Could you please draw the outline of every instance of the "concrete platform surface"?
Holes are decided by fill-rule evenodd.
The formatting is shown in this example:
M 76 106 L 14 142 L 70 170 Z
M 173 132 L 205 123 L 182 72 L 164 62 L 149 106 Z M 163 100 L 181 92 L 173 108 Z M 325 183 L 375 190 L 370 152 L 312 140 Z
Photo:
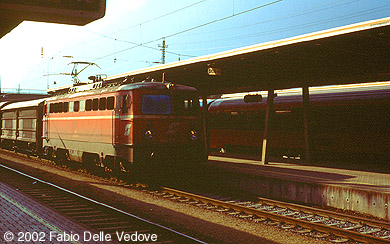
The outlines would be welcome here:
M 72 243 L 76 244 L 81 243 L 111 243 L 109 242 L 94 242 L 91 236 L 93 232 L 61 215 L 48 207 L 39 203 L 20 192 L 1 182 L 0 183 L 0 243 Z
M 301 203 L 307 203 L 322 206 L 326 206 L 355 211 L 370 215 L 390 221 L 390 174 L 347 169 L 344 169 L 287 163 L 270 162 L 268 165 L 262 165 L 260 161 L 255 160 L 216 156 L 209 156 L 209 160 L 207 164 L 213 172 L 224 172 L 218 175 L 220 183 L 237 190 L 261 196 Z

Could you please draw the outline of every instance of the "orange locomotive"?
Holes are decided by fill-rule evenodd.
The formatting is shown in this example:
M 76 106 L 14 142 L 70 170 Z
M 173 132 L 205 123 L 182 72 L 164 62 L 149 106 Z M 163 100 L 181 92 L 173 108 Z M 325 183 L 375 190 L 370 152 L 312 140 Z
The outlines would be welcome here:
M 115 171 L 123 171 L 127 172 L 136 169 L 145 170 L 145 167 L 179 167 L 185 164 L 188 166 L 205 157 L 202 135 L 202 123 L 199 105 L 199 95 L 195 88 L 167 83 L 156 82 L 118 83 L 105 83 L 101 81 L 72 87 L 59 94 L 47 99 L 43 115 L 43 144 L 43 154 L 54 157 L 58 160 L 70 160 L 83 163 L 87 166 L 97 166 L 110 168 Z

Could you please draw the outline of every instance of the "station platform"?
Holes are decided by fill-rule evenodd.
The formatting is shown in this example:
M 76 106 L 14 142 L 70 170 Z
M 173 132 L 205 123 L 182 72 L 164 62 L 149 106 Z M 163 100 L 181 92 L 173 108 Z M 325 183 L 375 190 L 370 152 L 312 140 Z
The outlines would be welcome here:
M 104 243 L 102 242 L 94 242 L 91 238 L 93 232 L 61 215 L 48 207 L 39 203 L 5 184 L 0 181 L 0 243 L 72 243 L 76 244 L 81 243 Z
M 289 163 L 271 162 L 266 165 L 262 165 L 260 161 L 256 160 L 233 157 L 219 156 L 210 156 L 206 165 L 208 173 L 213 174 L 214 183 L 232 190 L 243 192 L 269 198 L 313 205 L 332 207 L 340 209 L 354 211 L 370 215 L 386 220 L 390 220 L 390 174 L 362 170 L 344 169 L 336 167 L 327 167 Z

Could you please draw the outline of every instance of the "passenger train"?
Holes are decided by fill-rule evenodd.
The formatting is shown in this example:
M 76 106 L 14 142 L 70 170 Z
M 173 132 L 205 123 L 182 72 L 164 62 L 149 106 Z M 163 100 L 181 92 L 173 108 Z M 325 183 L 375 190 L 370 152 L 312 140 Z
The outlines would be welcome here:
M 21 102 L 1 103 L 1 145 L 5 148 L 27 151 L 27 152 L 52 158 L 59 161 L 73 161 L 82 163 L 88 167 L 100 166 L 119 172 L 125 172 L 141 170 L 156 170 L 162 168 L 172 167 L 189 166 L 199 161 L 205 153 L 202 135 L 202 119 L 199 107 L 199 94 L 195 88 L 170 83 L 145 81 L 146 82 L 112 83 L 100 81 L 92 83 L 87 83 L 73 86 L 57 91 L 55 95 L 48 98 Z
M 310 88 L 310 100 L 308 121 L 310 154 L 312 159 L 336 160 L 350 160 L 373 159 L 377 161 L 390 160 L 390 82 L 360 84 Z M 261 93 L 262 99 L 256 100 L 254 95 L 245 99 L 244 95 L 233 97 L 225 97 L 212 101 L 209 105 L 209 139 L 210 149 L 216 152 L 260 156 L 264 126 L 266 102 L 266 95 Z M 303 114 L 303 105 L 301 89 L 292 89 L 277 92 L 274 101 L 274 109 L 271 120 L 270 142 L 270 155 L 274 158 L 304 159 L 305 149 Z

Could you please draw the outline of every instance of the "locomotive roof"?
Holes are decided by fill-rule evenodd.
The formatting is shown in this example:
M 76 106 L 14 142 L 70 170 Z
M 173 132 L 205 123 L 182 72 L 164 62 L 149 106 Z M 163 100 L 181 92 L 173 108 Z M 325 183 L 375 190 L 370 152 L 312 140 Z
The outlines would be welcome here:
M 126 85 L 122 86 L 117 90 L 125 90 L 144 89 L 150 89 L 150 88 L 162 90 L 168 89 L 169 84 L 171 84 L 174 88 L 175 90 L 186 91 L 197 91 L 197 89 L 193 87 L 177 84 L 158 82 L 136 82 L 138 83 L 133 83 Z
M 0 109 L 8 103 L 10 103 L 10 101 L 6 101 L 4 102 L 0 102 Z
M 14 102 L 6 105 L 2 108 L 1 109 L 2 111 L 7 110 L 15 109 L 19 108 L 23 108 L 32 107 L 38 106 L 38 105 L 46 100 L 45 98 L 40 98 L 42 99 L 31 100 L 18 102 Z
M 48 100 L 55 100 L 59 98 L 68 98 L 79 97 L 89 95 L 109 93 L 120 91 L 135 90 L 145 89 L 146 90 L 150 89 L 159 90 L 163 90 L 172 89 L 180 91 L 186 91 L 195 92 L 198 90 L 192 87 L 176 84 L 150 81 L 131 83 L 111 83 L 105 84 L 103 80 L 103 82 L 94 83 L 90 83 L 79 86 L 69 86 L 60 88 L 61 92 L 59 94 L 47 99 Z

